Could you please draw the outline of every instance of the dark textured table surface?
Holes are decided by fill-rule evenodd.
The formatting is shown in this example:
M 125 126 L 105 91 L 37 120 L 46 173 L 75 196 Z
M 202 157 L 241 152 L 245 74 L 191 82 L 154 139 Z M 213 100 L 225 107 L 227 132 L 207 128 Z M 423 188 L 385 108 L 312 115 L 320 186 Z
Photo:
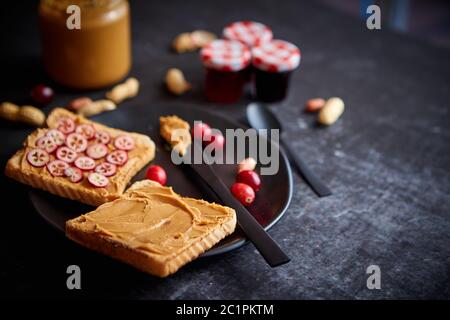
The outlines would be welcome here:
M 228 106 L 216 106 L 203 101 L 201 85 L 203 74 L 196 54 L 175 55 L 167 48 L 175 34 L 200 28 L 219 32 L 224 25 L 234 20 L 255 19 L 270 25 L 277 37 L 297 43 L 302 50 L 302 64 L 294 76 L 289 98 L 276 108 L 296 149 L 302 152 L 315 171 L 326 180 L 334 191 L 334 196 L 320 199 L 296 176 L 293 200 L 287 214 L 270 232 L 292 258 L 291 263 L 275 269 L 270 269 L 250 244 L 226 255 L 195 261 L 165 280 L 152 277 L 74 244 L 52 229 L 34 212 L 28 198 L 27 188 L 1 176 L 2 217 L 0 290 L 5 297 L 50 297 L 159 299 L 204 298 L 208 299 L 305 298 L 450 298 L 450 108 L 449 99 L 450 51 L 387 30 L 369 31 L 363 22 L 309 1 L 257 1 L 252 4 L 246 1 L 203 1 L 151 2 L 133 1 L 132 10 L 133 53 L 134 59 L 132 74 L 141 80 L 142 89 L 138 97 L 123 104 L 120 108 L 139 108 L 143 115 L 155 105 L 195 105 L 242 120 L 246 101 Z M 2 7 L 0 99 L 24 104 L 30 88 L 37 83 L 47 81 L 41 66 L 36 7 L 28 7 L 23 2 L 15 7 Z M 304 100 L 316 96 L 341 96 L 346 103 L 346 113 L 336 124 L 326 129 L 316 128 L 313 117 L 302 113 Z M 169 95 L 162 89 L 162 80 L 168 67 L 181 67 L 194 85 L 194 91 L 178 99 Z M 0 123 L 2 167 L 32 128 L 3 122 Z M 66 266 L 78 264 L 82 271 L 82 291 L 66 290 Z M 381 290 L 369 290 L 366 286 L 366 268 L 373 263 L 381 268 Z M 57 87 L 58 97 L 51 107 L 66 103 L 77 94 Z M 90 93 L 91 97 L 101 97 L 103 91 Z

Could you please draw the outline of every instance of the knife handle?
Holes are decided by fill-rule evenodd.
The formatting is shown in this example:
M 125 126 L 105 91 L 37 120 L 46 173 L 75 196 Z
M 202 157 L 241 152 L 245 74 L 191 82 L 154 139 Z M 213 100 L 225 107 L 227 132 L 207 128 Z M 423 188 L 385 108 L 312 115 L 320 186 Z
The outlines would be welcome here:
M 289 143 L 280 137 L 281 143 L 285 148 L 291 160 L 294 164 L 297 170 L 307 183 L 319 197 L 323 197 L 328 196 L 332 194 L 331 190 L 328 188 L 308 166 L 301 156 L 293 150 Z

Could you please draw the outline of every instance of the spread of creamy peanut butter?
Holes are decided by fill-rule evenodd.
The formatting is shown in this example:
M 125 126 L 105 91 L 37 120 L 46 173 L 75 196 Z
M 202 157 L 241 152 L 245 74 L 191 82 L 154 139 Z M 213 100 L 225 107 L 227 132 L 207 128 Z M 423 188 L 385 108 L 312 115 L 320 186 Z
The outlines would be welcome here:
M 84 230 L 98 233 L 104 236 L 126 243 L 129 247 L 142 250 L 152 254 L 167 256 L 175 256 L 195 242 L 209 234 L 212 230 L 235 215 L 234 210 L 216 204 L 212 204 L 205 201 L 181 197 L 168 187 L 163 187 L 155 183 L 149 183 L 142 187 L 132 188 L 123 194 L 119 199 L 101 206 L 94 211 L 84 215 L 78 221 Z

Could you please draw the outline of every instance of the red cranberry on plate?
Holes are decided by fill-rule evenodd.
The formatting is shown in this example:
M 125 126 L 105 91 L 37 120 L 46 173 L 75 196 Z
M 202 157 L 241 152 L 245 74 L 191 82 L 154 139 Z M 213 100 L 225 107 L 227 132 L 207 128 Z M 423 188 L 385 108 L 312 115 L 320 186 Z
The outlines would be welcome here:
M 146 178 L 150 180 L 155 181 L 161 184 L 161 185 L 165 185 L 167 181 L 167 176 L 165 170 L 161 167 L 157 165 L 152 165 L 147 169 L 146 174 Z
M 244 170 L 240 172 L 239 172 L 237 176 L 236 181 L 239 182 L 244 183 L 248 185 L 256 192 L 260 190 L 261 184 L 261 180 L 259 176 L 255 171 L 249 170 Z
M 231 186 L 231 191 L 233 195 L 241 204 L 245 206 L 249 206 L 254 202 L 255 198 L 255 193 L 253 189 L 248 185 L 243 183 L 237 182 Z
M 194 139 L 205 140 L 209 140 L 211 135 L 212 130 L 208 124 L 201 122 L 195 122 L 191 132 L 193 140 Z
M 223 135 L 221 133 L 211 134 L 210 140 L 208 144 L 209 145 L 213 146 L 214 150 L 220 150 L 224 147 L 225 143 L 225 139 Z

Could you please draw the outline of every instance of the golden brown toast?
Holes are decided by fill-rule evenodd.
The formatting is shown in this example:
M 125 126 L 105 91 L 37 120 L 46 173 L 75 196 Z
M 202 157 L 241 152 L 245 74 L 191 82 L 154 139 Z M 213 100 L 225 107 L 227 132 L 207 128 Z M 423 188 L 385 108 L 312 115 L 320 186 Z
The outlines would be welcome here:
M 55 108 L 47 119 L 48 128 L 38 129 L 29 135 L 20 150 L 7 162 L 5 174 L 16 180 L 34 187 L 48 191 L 56 195 L 96 206 L 118 198 L 124 191 L 131 178 L 149 162 L 155 157 L 155 143 L 146 135 L 114 129 L 72 113 L 62 108 Z M 68 166 L 76 169 L 76 174 L 79 170 L 78 163 L 85 170 L 81 170 L 81 181 L 72 182 L 67 174 L 60 175 L 65 166 L 55 168 L 56 164 L 50 165 L 53 160 L 57 160 L 57 156 L 64 153 L 58 153 L 58 149 L 66 146 L 70 134 L 78 132 L 86 137 L 87 149 L 71 155 L 77 159 L 88 155 L 102 156 L 94 149 L 89 147 L 94 144 L 103 144 L 106 148 L 100 146 L 100 152 L 106 150 L 107 154 L 95 160 L 95 168 L 89 169 L 85 161 L 72 161 L 73 157 L 63 160 L 71 161 Z M 107 161 L 109 155 L 117 150 L 117 145 L 124 149 L 129 149 L 129 145 L 122 143 L 130 140 L 134 147 L 130 150 L 122 150 L 119 154 L 127 158 L 126 163 L 118 162 L 112 166 L 107 164 L 108 168 L 115 167 L 115 174 L 99 181 L 100 183 L 107 182 L 106 186 L 91 183 L 90 181 L 97 182 L 92 177 L 98 178 L 98 175 L 89 176 L 97 170 L 97 166 Z M 64 136 L 64 142 L 54 150 L 44 149 L 49 145 L 42 144 L 42 148 L 37 148 L 47 136 L 50 130 L 58 128 L 67 132 Z M 70 142 L 75 148 L 82 148 L 84 141 L 75 140 L 78 135 L 72 135 Z M 85 132 L 86 125 L 93 126 L 95 134 L 94 138 L 89 138 L 91 131 Z M 48 155 L 48 161 L 44 164 L 45 154 L 34 150 L 43 148 Z M 112 157 L 112 162 L 125 160 L 122 158 Z M 75 132 L 70 132 L 72 121 L 75 126 Z M 33 154 L 34 158 L 28 158 L 31 151 L 38 154 Z M 111 172 L 104 172 L 99 169 L 101 174 L 111 174 Z M 102 139 L 109 136 L 109 141 Z M 77 130 L 80 126 L 84 129 Z M 88 161 L 88 165 L 93 163 Z
M 181 267 L 212 247 L 222 239 L 234 231 L 236 224 L 236 212 L 231 208 L 200 200 L 182 197 L 177 194 L 170 187 L 163 187 L 156 182 L 145 180 L 133 184 L 119 199 L 104 204 L 93 211 L 66 222 L 66 234 L 69 238 L 86 247 L 117 259 L 133 266 L 143 271 L 161 277 L 165 277 L 175 272 Z

